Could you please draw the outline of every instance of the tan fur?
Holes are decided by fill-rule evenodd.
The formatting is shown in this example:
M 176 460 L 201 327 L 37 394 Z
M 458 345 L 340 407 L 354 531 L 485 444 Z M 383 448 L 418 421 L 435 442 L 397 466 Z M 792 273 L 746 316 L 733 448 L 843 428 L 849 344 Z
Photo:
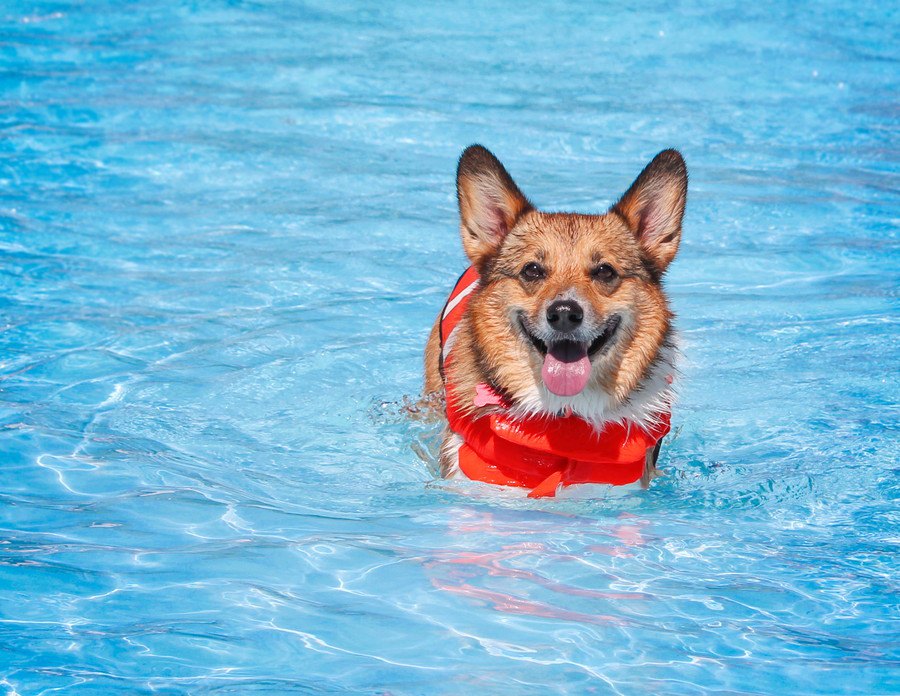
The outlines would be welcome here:
M 425 374 L 424 393 L 427 395 L 443 391 L 443 386 L 439 369 L 440 342 L 440 316 L 433 326 L 426 345 L 425 356 Z
M 675 347 L 671 343 L 671 313 L 659 279 L 677 252 L 686 193 L 686 171 L 679 153 L 665 150 L 646 168 L 616 206 L 602 216 L 535 211 L 494 156 L 479 146 L 472 146 L 462 156 L 457 179 L 464 250 L 482 275 L 480 287 L 472 296 L 460 325 L 448 376 L 463 404 L 472 404 L 477 383 L 488 383 L 503 393 L 520 413 L 554 415 L 568 409 L 600 427 L 611 420 L 639 423 L 670 403 L 672 398 L 666 377 L 673 369 Z M 622 319 L 610 345 L 593 357 L 590 379 L 583 392 L 573 397 L 555 396 L 545 388 L 541 375 L 542 356 L 522 332 L 519 315 L 531 326 L 539 326 L 548 305 L 556 299 L 576 298 L 585 311 L 584 325 L 599 325 L 613 314 Z M 425 393 L 444 391 L 439 369 L 439 317 L 428 339 L 425 356 Z M 442 470 L 453 471 L 456 441 L 448 431 L 442 456 Z M 547 275 L 538 282 L 523 280 L 522 267 L 532 261 L 540 264 Z M 607 283 L 592 274 L 600 264 L 610 264 L 617 276 Z M 649 483 L 650 466 L 644 477 Z

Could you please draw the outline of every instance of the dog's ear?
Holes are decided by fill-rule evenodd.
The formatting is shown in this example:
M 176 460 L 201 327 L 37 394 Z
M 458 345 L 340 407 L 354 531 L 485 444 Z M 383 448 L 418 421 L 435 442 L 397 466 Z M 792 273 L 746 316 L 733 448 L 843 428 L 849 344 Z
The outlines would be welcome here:
M 650 162 L 627 191 L 611 210 L 622 216 L 658 272 L 663 273 L 676 254 L 680 239 L 687 192 L 687 172 L 685 163 L 680 153 L 672 148 L 661 152 Z
M 457 190 L 461 222 L 461 234 L 464 251 L 476 267 L 480 267 L 484 261 L 497 251 L 503 239 L 521 215 L 532 207 L 501 163 L 491 152 L 479 145 L 472 145 L 462 153 L 457 170 Z

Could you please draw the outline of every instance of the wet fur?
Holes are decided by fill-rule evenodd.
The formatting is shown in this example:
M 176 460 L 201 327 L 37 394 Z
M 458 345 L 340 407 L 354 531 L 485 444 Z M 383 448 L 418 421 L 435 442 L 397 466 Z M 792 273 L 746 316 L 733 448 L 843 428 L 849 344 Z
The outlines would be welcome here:
M 545 213 L 534 209 L 496 158 L 481 146 L 471 146 L 461 156 L 457 178 L 463 248 L 481 275 L 481 285 L 472 295 L 460 325 L 447 375 L 462 403 L 473 404 L 477 383 L 488 383 L 511 403 L 514 414 L 551 416 L 570 411 L 599 427 L 610 421 L 644 424 L 672 404 L 671 380 L 677 351 L 670 308 L 660 281 L 677 250 L 686 195 L 687 175 L 683 160 L 675 150 L 664 151 L 651 162 L 617 204 L 604 215 Z M 544 384 L 541 374 L 542 356 L 522 328 L 535 337 L 549 340 L 554 334 L 543 319 L 549 302 L 575 298 L 584 309 L 584 322 L 577 332 L 587 342 L 614 316 L 620 319 L 613 338 L 592 357 L 588 385 L 575 397 L 556 396 Z M 425 357 L 425 392 L 440 401 L 444 388 L 439 369 L 439 316 L 427 343 Z M 445 475 L 455 475 L 459 437 L 447 429 L 441 452 L 441 468 Z M 537 282 L 523 279 L 522 267 L 531 260 L 541 265 L 547 275 Z M 617 273 L 612 280 L 598 280 L 595 271 L 599 264 L 609 264 Z M 654 475 L 649 452 L 645 483 Z

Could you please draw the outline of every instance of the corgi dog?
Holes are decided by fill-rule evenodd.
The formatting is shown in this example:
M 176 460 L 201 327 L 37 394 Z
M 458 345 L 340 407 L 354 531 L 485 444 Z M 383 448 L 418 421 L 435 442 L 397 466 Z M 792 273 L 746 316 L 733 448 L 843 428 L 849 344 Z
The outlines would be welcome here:
M 499 160 L 483 146 L 474 145 L 464 150 L 458 164 L 457 185 L 462 246 L 471 264 L 432 329 L 425 352 L 425 397 L 445 406 L 446 427 L 439 461 L 444 477 L 465 476 L 492 483 L 527 487 L 551 496 L 559 486 L 589 482 L 624 483 L 652 478 L 661 437 L 667 432 L 677 351 L 670 307 L 661 282 L 678 249 L 687 194 L 687 169 L 680 153 L 671 149 L 658 153 L 610 210 L 598 215 L 539 211 L 527 200 Z

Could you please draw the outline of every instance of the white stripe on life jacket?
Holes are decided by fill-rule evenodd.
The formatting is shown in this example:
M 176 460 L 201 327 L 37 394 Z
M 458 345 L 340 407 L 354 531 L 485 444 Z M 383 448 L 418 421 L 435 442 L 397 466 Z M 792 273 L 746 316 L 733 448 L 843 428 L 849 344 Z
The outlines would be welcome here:
M 449 354 L 456 340 L 459 328 L 458 324 L 445 339 L 442 351 L 442 360 L 446 362 Z
M 477 287 L 480 281 L 476 279 L 451 300 L 447 304 L 442 316 L 442 319 L 446 318 L 451 311 L 467 296 L 473 292 Z

